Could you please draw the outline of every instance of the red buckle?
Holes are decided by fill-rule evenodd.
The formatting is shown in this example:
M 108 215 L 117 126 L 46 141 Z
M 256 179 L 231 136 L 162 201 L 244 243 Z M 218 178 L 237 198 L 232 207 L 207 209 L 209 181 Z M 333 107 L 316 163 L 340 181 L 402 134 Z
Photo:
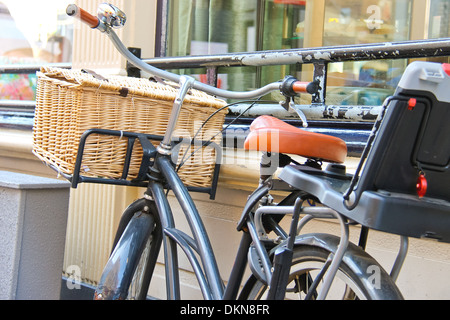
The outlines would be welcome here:
M 410 110 L 414 109 L 414 106 L 415 108 L 417 102 L 416 98 L 410 98 L 408 102 L 408 110 Z
M 419 197 L 420 198 L 421 198 L 426 195 L 427 189 L 427 181 L 423 172 L 422 171 L 419 175 L 416 186 L 416 190 Z
M 442 66 L 443 69 L 446 74 L 450 76 L 450 64 L 446 63 L 443 63 Z

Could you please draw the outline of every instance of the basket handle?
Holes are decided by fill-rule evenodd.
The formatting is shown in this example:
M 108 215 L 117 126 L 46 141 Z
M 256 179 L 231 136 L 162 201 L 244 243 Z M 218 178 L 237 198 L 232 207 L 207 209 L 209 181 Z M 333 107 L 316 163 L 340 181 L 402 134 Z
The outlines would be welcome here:
M 82 74 L 83 73 L 86 73 L 94 77 L 95 79 L 103 81 L 109 81 L 108 79 L 100 75 L 92 70 L 88 69 L 81 69 Z

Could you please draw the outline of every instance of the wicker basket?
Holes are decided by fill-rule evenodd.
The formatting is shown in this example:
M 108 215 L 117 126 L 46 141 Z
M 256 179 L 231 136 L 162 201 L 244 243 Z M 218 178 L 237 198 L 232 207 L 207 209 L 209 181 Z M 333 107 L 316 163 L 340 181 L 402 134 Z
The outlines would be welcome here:
M 33 153 L 48 165 L 65 174 L 73 174 L 80 138 L 84 131 L 92 128 L 124 131 L 158 135 L 164 135 L 177 90 L 172 86 L 143 79 L 115 76 L 104 80 L 92 74 L 81 71 L 44 67 L 38 74 L 38 81 L 36 97 L 36 109 L 33 133 Z M 99 135 L 89 135 L 84 149 L 81 173 L 86 176 L 119 179 L 122 174 L 127 145 L 127 140 L 119 137 Z M 177 137 L 192 138 L 211 114 L 224 106 L 226 102 L 192 89 L 186 97 L 177 124 L 176 133 Z M 216 160 L 214 148 L 205 147 L 188 159 L 178 173 L 187 186 L 204 187 L 210 186 Z M 196 137 L 199 141 L 213 138 L 213 142 L 220 144 L 222 126 L 227 111 L 221 110 L 209 120 Z M 139 144 L 133 150 L 130 168 L 127 179 L 134 179 L 137 175 L 142 159 L 142 148 Z M 186 146 L 179 149 L 179 161 L 184 154 Z

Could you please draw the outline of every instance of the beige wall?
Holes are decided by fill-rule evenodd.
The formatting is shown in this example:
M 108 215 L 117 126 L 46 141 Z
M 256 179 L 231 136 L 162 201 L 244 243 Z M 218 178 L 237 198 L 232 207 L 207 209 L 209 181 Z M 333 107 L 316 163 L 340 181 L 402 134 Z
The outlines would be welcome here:
M 101 69 L 103 72 L 115 74 L 124 73 L 125 66 L 125 62 L 109 40 L 107 36 L 96 31 L 93 31 L 87 26 L 78 21 L 75 21 L 75 26 L 73 50 L 73 68 L 82 68 Z M 149 58 L 154 57 L 154 43 L 156 12 L 156 0 L 114 0 L 109 2 L 122 9 L 127 14 L 127 21 L 124 28 L 115 30 L 118 35 L 127 47 L 138 47 L 142 49 L 142 57 Z M 81 7 L 84 8 L 89 12 L 95 13 L 98 5 L 104 1 L 79 0 L 75 2 Z
M 93 283 L 97 281 L 108 256 L 115 228 L 121 213 L 125 206 L 142 193 L 142 189 L 87 184 L 71 191 L 71 196 L 65 262 L 65 268 L 73 264 L 81 268 L 83 281 Z M 213 246 L 216 250 L 221 272 L 224 278 L 228 276 L 240 236 L 236 231 L 236 224 L 250 190 L 257 184 L 257 156 L 239 153 L 228 155 L 227 165 L 222 166 L 217 201 L 210 201 L 206 195 L 194 194 L 200 212 L 205 221 Z M 450 245 L 415 239 L 411 239 L 410 253 L 398 281 L 399 286 L 407 299 L 450 299 Z M 114 51 L 105 36 L 84 26 L 78 25 L 75 30 L 74 57 L 74 67 L 98 69 L 105 73 L 123 73 L 124 62 Z M 128 46 L 143 47 L 143 57 L 153 56 L 154 33 L 156 16 L 155 0 L 140 0 L 128 1 L 113 1 L 127 13 L 128 18 L 127 27 L 118 32 Z M 56 173 L 42 165 L 31 153 L 31 133 L 27 131 L 0 129 L 0 170 L 16 171 L 56 177 Z M 399 244 L 398 237 L 378 232 L 372 232 L 369 237 L 368 251 L 381 261 L 382 265 L 389 270 L 393 263 Z M 185 298 L 197 298 L 201 295 L 184 256 L 181 260 L 182 267 L 183 293 Z M 313 231 L 339 233 L 335 223 L 320 221 L 309 224 L 306 231 Z M 151 295 L 164 298 L 164 285 L 159 275 L 152 286 Z M 183 215 L 172 199 L 178 227 L 186 228 Z M 92 12 L 101 1 L 79 0 L 79 4 Z M 356 239 L 357 227 L 352 230 L 352 238 Z M 350 167 L 354 167 L 354 159 L 349 159 Z M 157 274 L 161 275 L 162 269 L 158 265 Z

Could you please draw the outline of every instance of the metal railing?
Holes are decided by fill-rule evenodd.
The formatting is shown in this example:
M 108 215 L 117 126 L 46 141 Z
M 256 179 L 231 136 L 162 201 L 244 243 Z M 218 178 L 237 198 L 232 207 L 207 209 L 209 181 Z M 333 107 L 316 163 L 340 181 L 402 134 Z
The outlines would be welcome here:
M 393 59 L 411 59 L 450 56 L 450 38 L 441 38 L 439 39 L 378 43 L 371 44 L 279 50 L 211 55 L 179 57 L 163 57 L 148 59 L 144 59 L 145 62 L 162 69 L 175 69 L 206 68 L 207 82 L 212 85 L 216 85 L 218 76 L 222 68 L 242 66 L 260 67 L 274 65 L 312 64 L 314 67 L 313 80 L 318 80 L 320 84 L 320 91 L 312 97 L 312 104 L 302 108 L 308 119 L 314 120 L 310 124 L 311 129 L 343 137 L 350 146 L 349 151 L 357 154 L 361 151 L 370 132 L 371 126 L 361 115 L 371 114 L 373 121 L 377 114 L 379 106 L 347 105 L 330 105 L 326 103 L 327 73 L 328 65 L 335 62 L 380 60 Z M 0 101 L 0 126 L 8 125 L 4 117 L 23 117 L 32 119 L 34 106 L 34 102 Z M 13 73 L 18 74 L 33 73 L 39 70 L 40 66 L 14 66 L 0 66 L 0 73 Z M 248 117 L 228 128 L 242 133 L 236 135 L 236 140 L 242 141 L 250 121 Z M 136 69 L 130 66 L 128 68 L 129 75 L 136 75 Z M 53 66 L 70 68 L 70 64 L 57 64 Z M 341 120 L 354 121 L 350 124 L 335 120 Z M 131 48 L 135 54 L 139 54 L 139 49 Z M 246 115 L 251 117 L 251 113 Z M 296 120 L 291 120 L 294 124 Z
M 294 49 L 260 51 L 256 52 L 234 53 L 215 55 L 172 57 L 161 57 L 149 59 L 144 59 L 145 62 L 162 69 L 206 68 L 208 83 L 214 85 L 217 81 L 218 69 L 224 67 L 247 66 L 257 66 L 300 64 L 314 64 L 314 78 L 321 81 L 321 89 L 317 95 L 313 97 L 313 103 L 324 104 L 326 100 L 326 77 L 328 63 L 350 61 L 361 61 L 395 59 L 426 58 L 444 56 L 450 56 L 450 38 L 440 38 L 438 39 L 409 41 L 378 43 L 370 44 Z M 40 65 L 0 65 L 0 74 L 26 74 L 34 73 L 40 69 Z M 69 63 L 51 64 L 56 67 L 71 68 Z
M 329 64 L 337 62 L 400 59 L 412 59 L 450 56 L 450 38 L 411 41 L 393 42 L 341 46 L 293 49 L 197 56 L 177 57 L 162 57 L 143 60 L 161 69 L 173 69 L 206 68 L 207 83 L 211 85 L 217 85 L 218 75 L 222 68 L 235 67 L 258 67 L 274 65 L 310 64 L 314 65 L 313 80 L 318 80 L 320 84 L 320 91 L 312 97 L 312 104 L 300 107 L 309 122 L 309 130 L 337 136 L 345 140 L 348 146 L 349 155 L 359 156 L 363 150 L 381 106 L 353 105 L 334 105 L 326 103 L 327 73 Z M 285 109 L 278 105 L 274 105 L 271 110 L 265 106 L 252 108 L 251 112 L 247 112 L 245 117 L 228 128 L 224 137 L 234 137 L 234 144 L 240 148 L 245 138 L 252 118 L 260 114 L 269 113 L 280 115 L 286 115 Z M 239 107 L 234 107 L 235 112 L 233 116 L 246 109 L 247 105 Z M 300 120 L 290 119 L 285 120 L 297 126 L 301 126 Z
M 312 97 L 312 102 L 316 107 L 326 105 L 326 85 L 328 64 L 335 62 L 398 59 L 426 58 L 444 56 L 450 56 L 450 38 L 440 38 L 438 39 L 392 42 L 341 46 L 262 51 L 257 52 L 235 53 L 212 55 L 180 57 L 169 57 L 146 59 L 144 61 L 158 68 L 167 69 L 206 68 L 207 80 L 208 84 L 215 85 L 220 68 L 229 67 L 246 66 L 259 67 L 273 65 L 314 64 L 313 80 L 320 80 L 320 91 Z M 353 118 L 358 121 L 364 120 L 359 118 Z M 335 114 L 346 114 L 341 112 L 335 112 Z

